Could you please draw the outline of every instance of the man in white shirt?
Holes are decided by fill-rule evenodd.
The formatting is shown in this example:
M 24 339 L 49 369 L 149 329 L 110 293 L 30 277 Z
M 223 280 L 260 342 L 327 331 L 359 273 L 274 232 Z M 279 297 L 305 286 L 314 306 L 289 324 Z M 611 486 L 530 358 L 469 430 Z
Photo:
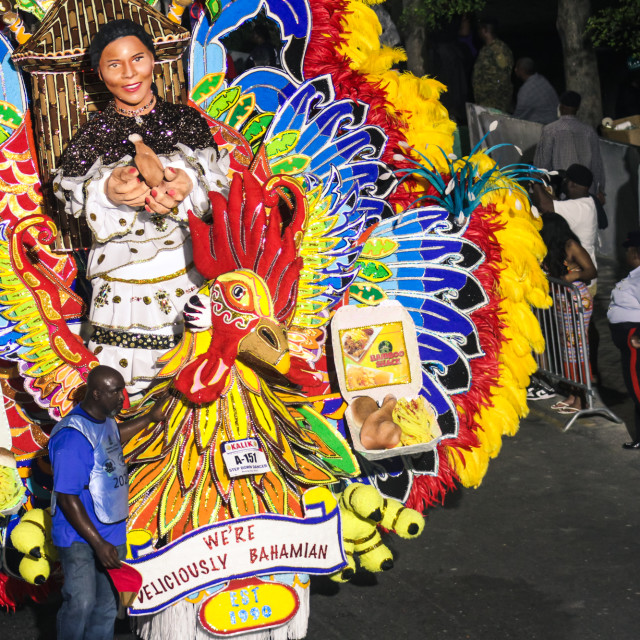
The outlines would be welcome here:
M 614 343 L 620 352 L 623 377 L 628 391 L 634 403 L 635 411 L 635 430 L 632 435 L 633 440 L 622 445 L 624 449 L 635 450 L 640 450 L 640 359 L 637 354 L 640 347 L 640 231 L 631 231 L 623 244 L 626 249 L 626 257 L 627 263 L 631 270 L 626 278 L 617 283 L 611 294 L 611 299 L 607 315 Z
M 566 170 L 563 185 L 563 190 L 567 197 L 567 200 L 555 200 L 538 184 L 534 182 L 533 201 L 541 212 L 555 212 L 564 217 L 571 229 L 591 258 L 597 269 L 596 254 L 596 248 L 598 240 L 598 233 L 597 210 L 594 200 L 589 194 L 589 189 L 593 181 L 593 175 L 587 167 L 577 164 L 573 164 Z M 595 296 L 595 280 L 592 280 L 590 287 L 591 294 Z
M 573 164 L 566 171 L 562 189 L 567 196 L 567 200 L 558 200 L 553 202 L 554 210 L 567 221 L 571 229 L 578 237 L 583 247 L 589 254 L 597 269 L 596 254 L 596 249 L 598 238 L 597 210 L 594 200 L 589 194 L 589 190 L 593 182 L 593 175 L 587 167 L 579 164 Z

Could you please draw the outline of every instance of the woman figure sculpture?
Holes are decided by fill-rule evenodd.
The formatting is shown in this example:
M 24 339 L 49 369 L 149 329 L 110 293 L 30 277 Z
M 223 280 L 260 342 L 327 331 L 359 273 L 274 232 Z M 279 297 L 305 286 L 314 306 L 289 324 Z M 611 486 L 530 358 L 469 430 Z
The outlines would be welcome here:
M 89 318 L 94 331 L 88 346 L 102 363 L 122 373 L 130 394 L 143 391 L 155 376 L 158 357 L 178 342 L 183 330 L 182 308 L 189 296 L 201 286 L 203 279 L 194 268 L 188 224 L 188 210 L 201 217 L 210 210 L 209 191 L 227 192 L 228 157 L 219 154 L 206 120 L 189 106 L 165 102 L 157 96 L 153 82 L 155 54 L 153 40 L 140 25 L 128 20 L 116 20 L 102 26 L 90 45 L 91 63 L 114 98 L 104 111 L 81 128 L 67 147 L 54 185 L 57 195 L 65 200 L 67 212 L 75 216 L 85 216 L 93 235 L 93 243 L 88 259 L 87 276 L 93 288 Z M 160 168 L 156 181 L 139 171 L 140 142 L 149 160 Z M 136 165 L 132 162 L 137 150 Z

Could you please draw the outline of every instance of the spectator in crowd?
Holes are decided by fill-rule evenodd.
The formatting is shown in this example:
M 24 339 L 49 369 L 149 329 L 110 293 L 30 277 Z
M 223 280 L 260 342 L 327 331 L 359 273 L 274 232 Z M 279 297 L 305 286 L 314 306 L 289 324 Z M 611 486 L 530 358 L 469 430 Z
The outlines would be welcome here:
M 464 14 L 460 17 L 460 21 L 458 33 L 458 41 L 467 48 L 472 61 L 476 60 L 478 53 L 478 51 L 475 45 L 472 24 L 469 14 Z
M 504 112 L 508 112 L 511 106 L 513 94 L 513 87 L 511 77 L 513 65 L 513 55 L 509 47 L 496 36 L 496 20 L 486 19 L 479 24 L 479 35 L 484 44 L 479 53 L 474 67 L 472 79 L 475 103 L 487 107 L 498 109 Z
M 537 146 L 534 158 L 534 165 L 540 168 L 550 170 L 565 170 L 573 164 L 581 164 L 589 168 L 593 175 L 594 180 L 591 186 L 590 192 L 598 197 L 599 201 L 604 205 L 605 197 L 605 179 L 603 163 L 600 152 L 598 135 L 592 127 L 578 120 L 576 115 L 581 102 L 581 97 L 577 92 L 567 91 L 560 96 L 559 112 L 560 116 L 558 120 L 547 125 L 543 128 L 540 140 Z
M 640 231 L 631 231 L 622 246 L 626 249 L 626 257 L 627 265 L 631 270 L 628 276 L 616 284 L 611 294 L 611 299 L 607 315 L 614 344 L 620 351 L 623 377 L 627 390 L 633 401 L 635 412 L 635 422 L 632 436 L 633 440 L 622 445 L 625 449 L 640 450 L 640 360 L 638 356 L 640 348 Z
M 459 20 L 455 18 L 432 36 L 433 45 L 429 51 L 429 68 L 434 76 L 446 86 L 446 90 L 439 99 L 448 111 L 451 118 L 459 124 L 466 121 L 466 103 L 469 99 L 469 86 L 467 70 L 473 66 L 473 60 L 467 46 L 459 41 L 458 37 L 459 25 Z
M 558 200 L 552 199 L 548 192 L 538 183 L 534 183 L 533 200 L 537 207 L 543 212 L 555 212 L 561 215 L 567 222 L 572 231 L 578 238 L 582 246 L 588 253 L 595 267 L 597 268 L 596 249 L 598 242 L 598 221 L 597 202 L 595 198 L 588 193 L 593 181 L 593 175 L 584 165 L 572 164 L 565 173 L 561 185 L 561 189 L 565 196 L 566 200 Z M 589 328 L 590 359 L 591 371 L 594 381 L 599 376 L 598 361 L 599 334 L 594 323 Z M 595 297 L 597 290 L 597 281 L 594 276 L 588 288 L 591 298 Z
M 583 319 L 587 333 L 593 309 L 593 300 L 587 286 L 597 275 L 595 266 L 586 250 L 582 247 L 578 238 L 571 230 L 566 220 L 560 215 L 552 211 L 542 215 L 543 226 L 540 234 L 547 247 L 547 253 L 542 266 L 548 275 L 572 284 L 577 287 L 584 311 Z M 570 312 L 563 298 L 554 301 L 559 318 L 559 324 L 566 329 L 563 337 L 567 344 L 566 359 L 563 363 L 566 377 L 573 380 L 578 372 L 578 363 L 583 364 L 582 359 L 581 336 L 575 336 Z M 585 400 L 577 388 L 570 386 L 568 397 L 552 405 L 552 409 L 563 415 L 575 413 L 584 408 Z M 588 344 L 584 346 L 588 349 Z
M 545 77 L 536 72 L 534 61 L 530 58 L 526 57 L 519 59 L 516 63 L 514 72 L 517 78 L 523 82 L 517 94 L 516 106 L 513 115 L 513 117 L 543 124 L 549 124 L 557 119 L 558 96 L 555 90 Z
M 618 93 L 615 108 L 615 119 L 621 119 L 636 115 L 640 115 L 640 69 L 628 70 L 627 76 L 618 84 Z

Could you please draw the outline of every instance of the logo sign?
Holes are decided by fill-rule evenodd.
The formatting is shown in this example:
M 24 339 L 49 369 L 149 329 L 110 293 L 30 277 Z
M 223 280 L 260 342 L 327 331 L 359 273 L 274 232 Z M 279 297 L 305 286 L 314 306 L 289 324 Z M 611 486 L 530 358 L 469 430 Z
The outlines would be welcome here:
M 226 588 L 207 599 L 202 605 L 199 611 L 200 623 L 205 629 L 217 635 L 231 636 L 258 630 L 262 630 L 282 625 L 292 619 L 299 607 L 299 600 L 295 589 L 282 583 L 266 582 L 256 578 L 232 580 Z
M 288 573 L 327 574 L 333 573 L 346 564 L 343 552 L 339 508 L 329 490 L 318 487 L 304 493 L 305 515 L 304 519 L 274 514 L 263 514 L 241 518 L 202 527 L 155 552 L 129 561 L 142 575 L 143 581 L 136 599 L 129 609 L 129 615 L 143 615 L 157 612 L 192 593 L 232 579 L 244 578 L 269 573 Z M 331 501 L 322 498 L 326 493 Z
M 266 457 L 256 438 L 248 438 L 242 440 L 230 441 L 223 444 L 222 454 L 228 474 L 232 478 L 250 475 L 257 475 L 267 473 L 271 470 Z

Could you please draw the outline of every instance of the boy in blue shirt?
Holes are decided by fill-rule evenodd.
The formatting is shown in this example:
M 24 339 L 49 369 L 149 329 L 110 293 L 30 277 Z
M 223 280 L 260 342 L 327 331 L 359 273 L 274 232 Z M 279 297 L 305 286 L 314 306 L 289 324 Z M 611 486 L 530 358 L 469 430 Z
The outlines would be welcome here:
M 85 399 L 54 427 L 49 444 L 49 453 L 54 473 L 54 487 L 52 503 L 53 523 L 53 542 L 57 547 L 64 575 L 63 602 L 57 618 L 57 637 L 66 640 L 112 640 L 114 623 L 117 612 L 117 596 L 105 570 L 119 567 L 126 551 L 126 520 L 128 512 L 128 477 L 121 444 L 146 427 L 165 418 L 161 400 L 144 416 L 119 424 L 114 419 L 123 408 L 125 382 L 120 373 L 109 367 L 97 366 L 88 375 Z

